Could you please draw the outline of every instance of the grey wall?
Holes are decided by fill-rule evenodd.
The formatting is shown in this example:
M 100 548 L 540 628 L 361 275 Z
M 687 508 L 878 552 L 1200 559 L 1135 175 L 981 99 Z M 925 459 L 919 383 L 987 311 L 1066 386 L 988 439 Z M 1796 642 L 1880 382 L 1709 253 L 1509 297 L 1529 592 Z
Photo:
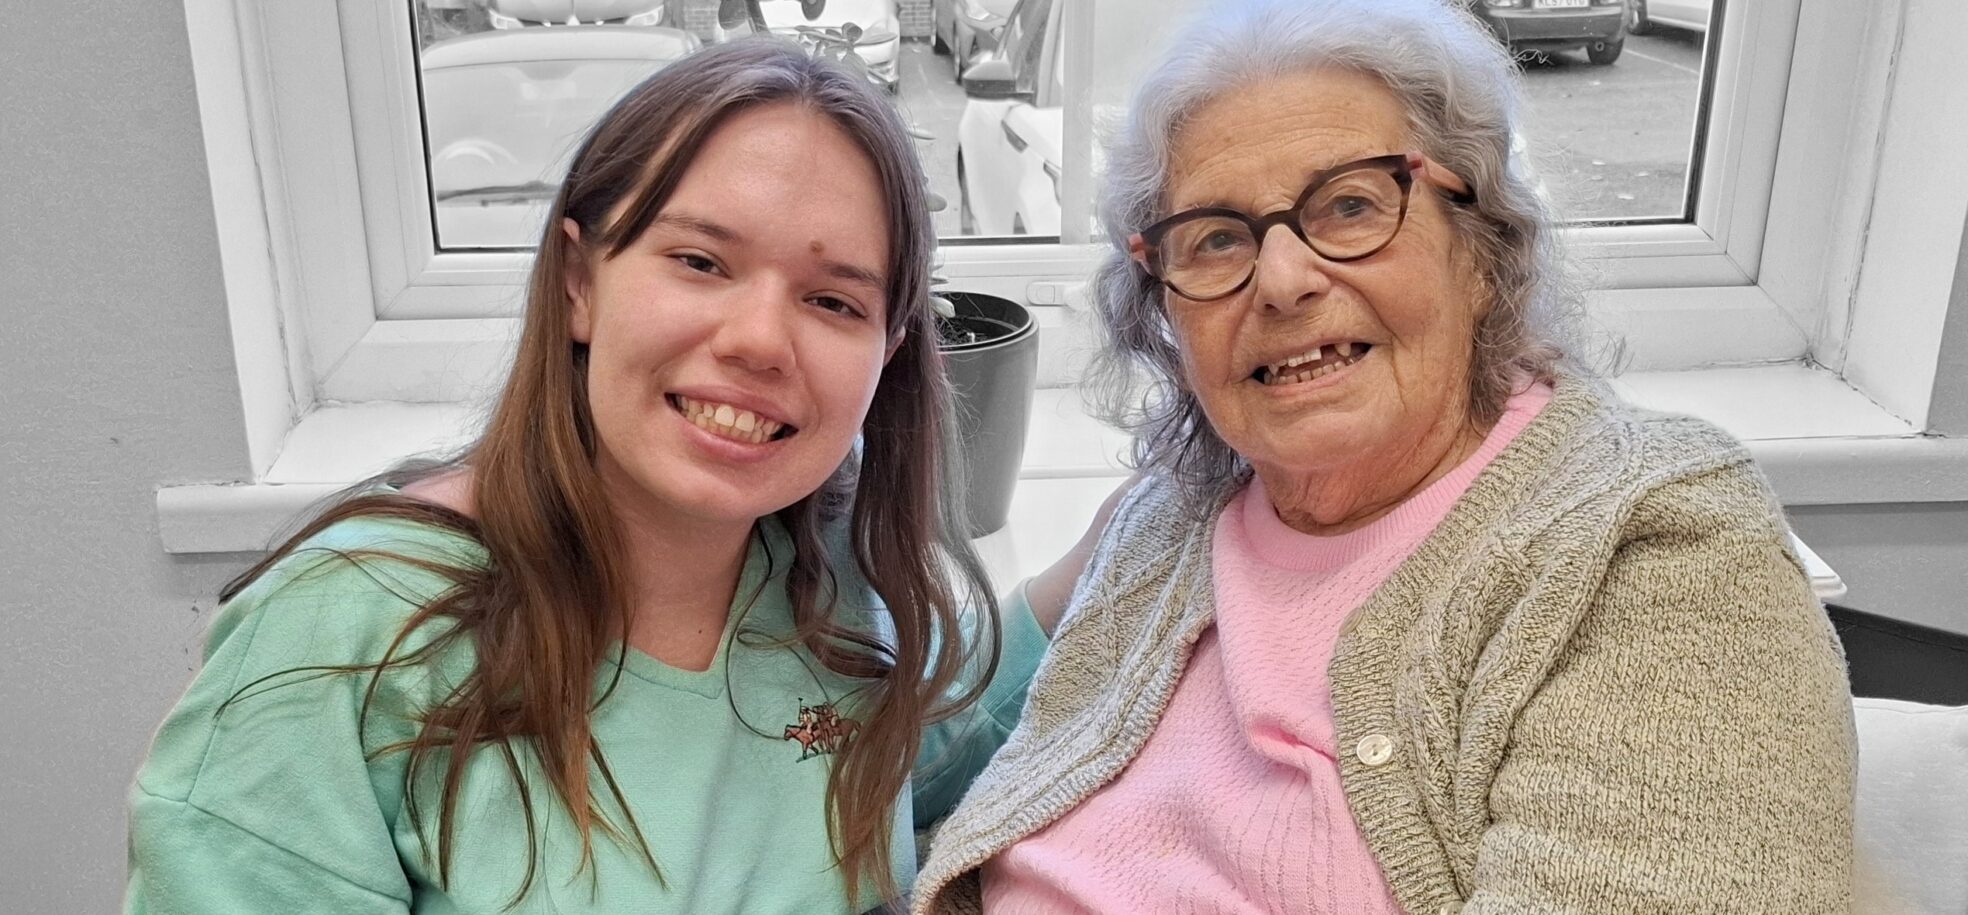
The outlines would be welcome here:
M 122 798 L 151 732 L 194 667 L 196 636 L 215 585 L 240 564 L 227 557 L 175 561 L 160 548 L 152 499 L 159 481 L 238 479 L 248 470 L 182 6 L 168 0 L 73 0 L 10 10 L 0 34 L 0 313 L 0 690 L 0 912 L 90 913 L 116 910 L 124 868 Z
M 1933 395 L 1934 407 L 1930 415 L 1930 428 L 1941 434 L 1954 437 L 1968 437 L 1968 228 L 1964 228 L 1962 248 L 1958 257 L 1953 296 L 1943 334 L 1942 348 Z
M 242 479 L 248 470 L 181 4 L 166 0 L 70 0 L 11 17 L 0 33 L 0 247 L 0 557 L 0 863 L 0 912 L 112 912 L 120 896 L 124 865 L 124 794 L 152 731 L 195 667 L 196 645 L 216 587 L 245 563 L 242 557 L 172 558 L 160 550 L 152 499 L 158 483 Z M 1968 504 L 1802 508 L 1793 513 L 1801 533 L 1849 580 L 1854 604 L 1968 632 Z M 1968 310 L 1958 299 L 1947 345 L 1951 367 L 1968 367 Z M 1953 403 L 1941 417 L 1968 418 L 1968 385 L 1942 379 Z
M 1788 512 L 1795 531 L 1848 583 L 1850 594 L 1837 601 L 1863 610 L 1961 632 L 1968 632 L 1968 502 L 1796 507 Z

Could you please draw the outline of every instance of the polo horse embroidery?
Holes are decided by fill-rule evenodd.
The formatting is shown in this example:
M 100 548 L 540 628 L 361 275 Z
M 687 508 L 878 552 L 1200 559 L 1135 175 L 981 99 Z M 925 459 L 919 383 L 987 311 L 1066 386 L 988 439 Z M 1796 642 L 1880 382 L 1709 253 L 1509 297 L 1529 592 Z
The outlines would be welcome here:
M 801 704 L 796 725 L 786 726 L 783 739 L 798 742 L 802 749 L 800 761 L 815 757 L 839 752 L 859 729 L 860 723 L 840 715 L 831 703 L 812 706 Z

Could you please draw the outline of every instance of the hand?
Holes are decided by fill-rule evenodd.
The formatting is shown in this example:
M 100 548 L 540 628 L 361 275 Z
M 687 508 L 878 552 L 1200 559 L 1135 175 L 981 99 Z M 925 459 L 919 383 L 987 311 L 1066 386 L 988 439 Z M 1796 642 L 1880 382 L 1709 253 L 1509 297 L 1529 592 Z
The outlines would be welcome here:
M 1061 558 L 1030 581 L 1026 587 L 1026 595 L 1036 620 L 1048 636 L 1052 635 L 1065 610 L 1077 581 L 1089 560 L 1122 496 L 1141 480 L 1138 472 L 1126 480 L 1110 493 L 1081 537 Z

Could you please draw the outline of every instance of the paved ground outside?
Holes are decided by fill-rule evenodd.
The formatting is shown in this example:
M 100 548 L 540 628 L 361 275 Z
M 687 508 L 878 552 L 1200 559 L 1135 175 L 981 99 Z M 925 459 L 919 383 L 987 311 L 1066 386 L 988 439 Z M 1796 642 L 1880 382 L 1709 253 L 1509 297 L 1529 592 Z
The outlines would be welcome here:
M 1626 37 L 1623 55 L 1611 66 L 1590 66 L 1582 52 L 1564 53 L 1524 67 L 1524 78 L 1531 104 L 1525 131 L 1533 160 L 1562 216 L 1572 219 L 1682 218 L 1698 107 L 1704 36 L 1700 33 L 1662 28 L 1658 34 Z
M 1560 214 L 1570 219 L 1680 219 L 1686 204 L 1686 184 L 1697 110 L 1704 35 L 1662 27 L 1657 34 L 1627 37 L 1623 55 L 1612 66 L 1590 66 L 1582 52 L 1566 52 L 1524 65 L 1523 76 L 1530 103 L 1526 129 L 1532 160 Z M 936 217 L 939 234 L 957 234 L 956 128 L 965 100 L 947 56 L 934 54 L 927 42 L 911 42 L 902 47 L 899 101 L 907 118 L 934 137 L 918 144 L 934 191 L 950 205 Z
M 967 97 L 957 83 L 951 58 L 947 55 L 934 54 L 928 41 L 904 41 L 898 66 L 899 102 L 905 118 L 918 128 L 933 135 L 932 139 L 919 141 L 917 148 L 930 179 L 931 191 L 948 203 L 934 218 L 939 236 L 958 236 L 958 190 L 954 172 L 958 151 L 957 126 Z

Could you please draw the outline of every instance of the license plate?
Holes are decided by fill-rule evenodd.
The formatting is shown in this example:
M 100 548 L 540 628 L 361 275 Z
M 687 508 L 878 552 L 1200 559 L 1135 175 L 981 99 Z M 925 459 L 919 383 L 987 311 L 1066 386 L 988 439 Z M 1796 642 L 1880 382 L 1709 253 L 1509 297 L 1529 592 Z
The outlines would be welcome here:
M 1533 7 L 1539 9 L 1564 8 L 1581 8 L 1589 6 L 1591 0 L 1534 0 Z

